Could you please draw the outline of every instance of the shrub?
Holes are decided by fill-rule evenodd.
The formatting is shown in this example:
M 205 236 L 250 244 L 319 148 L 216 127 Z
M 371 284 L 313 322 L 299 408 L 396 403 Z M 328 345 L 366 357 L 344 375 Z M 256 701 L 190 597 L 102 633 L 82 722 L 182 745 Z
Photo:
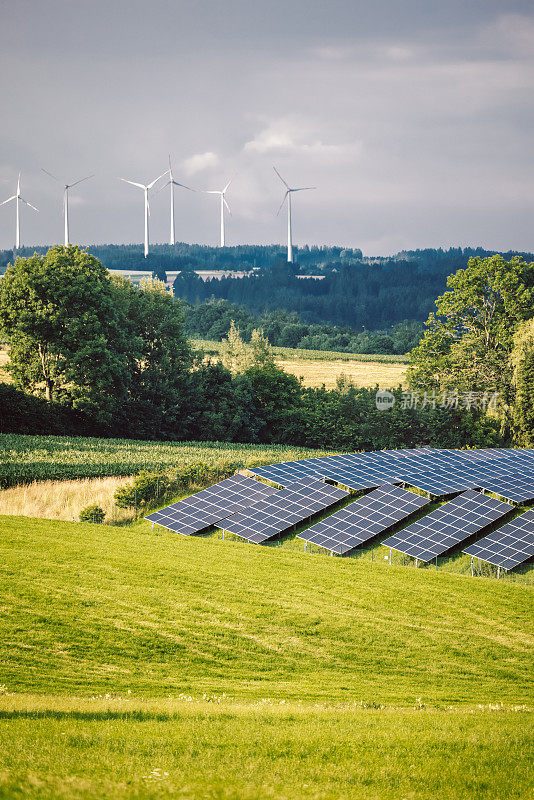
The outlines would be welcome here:
M 80 518 L 79 516 L 81 522 L 89 522 L 93 523 L 102 524 L 105 516 L 105 513 L 101 507 L 95 504 L 87 506 L 80 512 Z
M 164 472 L 152 473 L 143 471 L 130 482 L 118 488 L 114 494 L 116 505 L 120 508 L 124 508 L 135 507 L 148 504 L 153 501 L 165 495 L 169 490 L 171 483 L 170 478 Z

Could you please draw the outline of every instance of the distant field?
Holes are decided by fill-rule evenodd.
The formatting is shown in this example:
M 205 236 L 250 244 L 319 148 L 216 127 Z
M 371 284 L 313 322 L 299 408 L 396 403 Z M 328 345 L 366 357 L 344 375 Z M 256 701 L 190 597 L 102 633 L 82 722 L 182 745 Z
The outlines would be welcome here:
M 406 372 L 406 365 L 385 363 L 342 360 L 335 360 L 329 361 L 300 359 L 295 361 L 287 360 L 277 360 L 277 364 L 285 371 L 298 377 L 306 387 L 320 387 L 324 385 L 328 390 L 336 387 L 338 378 L 345 377 L 358 388 L 371 388 L 377 385 L 381 388 L 395 388 L 405 382 Z
M 324 384 L 327 389 L 335 388 L 337 380 L 343 376 L 349 380 L 358 388 L 367 387 L 394 388 L 405 383 L 407 364 L 407 356 L 396 356 L 340 353 L 331 351 L 317 351 L 275 347 L 273 350 L 277 365 L 287 372 L 301 378 L 305 387 L 320 387 Z M 202 349 L 206 354 L 218 356 L 221 343 L 207 340 L 193 340 L 192 343 L 196 349 Z

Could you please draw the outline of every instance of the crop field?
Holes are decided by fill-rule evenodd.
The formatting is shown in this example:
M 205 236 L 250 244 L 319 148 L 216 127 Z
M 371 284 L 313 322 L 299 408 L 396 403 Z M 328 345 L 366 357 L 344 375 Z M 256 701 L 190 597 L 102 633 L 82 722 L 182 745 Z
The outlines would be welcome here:
M 378 385 L 381 388 L 394 388 L 405 383 L 407 366 L 407 357 L 403 356 L 352 354 L 324 351 L 302 350 L 290 348 L 280 348 L 273 348 L 276 364 L 285 371 L 298 377 L 306 387 L 320 387 L 324 385 L 327 389 L 335 388 L 339 379 L 343 377 L 351 382 L 358 388 L 372 388 Z M 221 343 L 204 340 L 194 340 L 193 345 L 210 355 L 217 357 L 220 351 Z
M 320 387 L 324 385 L 327 389 L 335 388 L 339 379 L 344 378 L 351 382 L 356 388 L 372 388 L 378 385 L 382 389 L 397 387 L 405 382 L 406 374 L 406 365 L 402 364 L 340 360 L 311 360 L 299 359 L 297 360 L 277 360 L 277 365 L 287 372 L 302 380 L 302 384 L 306 387 Z
M 279 461 L 326 455 L 326 451 L 311 450 L 280 445 L 256 445 L 210 442 L 156 442 L 121 439 L 106 439 L 60 436 L 32 436 L 12 434 L 0 434 L 0 487 L 43 480 L 56 480 L 133 475 L 142 470 L 190 471 L 192 480 L 206 472 L 215 480 L 242 468 L 267 464 Z
M 0 520 L 0 579 L 3 586 L 0 645 L 0 798 L 185 798 L 331 800 L 340 798 L 437 800 L 527 798 L 531 784 L 528 767 L 531 744 L 532 587 L 365 561 L 319 557 L 281 549 L 255 547 L 217 538 L 181 537 L 143 522 L 123 528 L 2 516 Z

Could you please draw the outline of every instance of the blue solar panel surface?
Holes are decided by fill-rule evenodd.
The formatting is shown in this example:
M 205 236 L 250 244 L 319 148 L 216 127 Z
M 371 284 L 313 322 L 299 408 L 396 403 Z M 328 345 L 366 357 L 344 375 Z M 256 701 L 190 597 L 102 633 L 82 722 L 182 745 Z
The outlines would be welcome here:
M 530 509 L 513 520 L 505 524 L 479 541 L 471 545 L 462 552 L 506 569 L 512 569 L 530 558 L 534 557 L 534 509 Z
M 425 448 L 414 450 L 383 451 L 368 453 L 358 453 L 283 463 L 252 469 L 259 476 L 267 478 L 284 487 L 301 477 L 314 476 L 335 482 L 354 490 L 370 489 L 387 484 L 405 484 L 424 490 L 437 497 L 462 492 L 468 489 L 486 489 L 514 502 L 524 502 L 534 499 L 534 453 L 532 449 L 513 450 L 499 449 L 469 450 L 465 451 Z
M 236 512 L 272 495 L 279 490 L 261 483 L 251 478 L 238 474 L 224 480 L 213 486 L 169 506 L 146 517 L 146 519 L 183 535 L 190 535 L 204 530 Z
M 347 492 L 329 485 L 316 478 L 305 478 L 277 492 L 269 498 L 252 506 L 243 512 L 236 514 L 225 520 L 222 526 L 225 530 L 244 538 L 253 543 L 259 544 L 281 533 L 347 497 Z
M 423 561 L 428 561 L 450 550 L 453 546 L 475 534 L 511 511 L 511 507 L 507 504 L 484 495 L 476 491 L 468 490 L 446 503 L 444 505 L 385 540 L 383 545 Z
M 395 486 L 390 485 L 378 488 L 302 532 L 298 537 L 318 545 L 341 555 L 391 527 L 420 509 L 430 501 L 425 498 Z

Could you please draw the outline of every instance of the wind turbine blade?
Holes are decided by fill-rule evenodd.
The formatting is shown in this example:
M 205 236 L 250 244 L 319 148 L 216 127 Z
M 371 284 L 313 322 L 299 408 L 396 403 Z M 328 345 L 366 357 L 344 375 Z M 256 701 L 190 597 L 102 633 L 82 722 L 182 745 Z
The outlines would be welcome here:
M 277 215 L 278 216 L 283 207 L 290 192 L 290 190 L 288 189 L 285 194 L 281 204 L 278 210 Z
M 34 206 L 23 198 L 21 197 L 19 197 L 20 200 L 34 210 L 38 212 L 40 210 Z
M 43 168 L 41 168 L 42 171 L 58 182 L 62 183 L 61 182 L 57 177 L 45 169 Z
M 222 191 L 223 195 L 227 190 L 229 186 L 230 186 L 234 179 L 235 178 L 231 178 L 226 185 Z
M 297 191 L 310 190 L 318 188 L 316 187 L 299 187 L 301 188 L 297 188 L 290 190 L 294 192 Z
M 20 195 L 20 188 L 21 176 L 21 172 L 20 170 L 18 175 L 17 190 L 17 196 Z
M 135 186 L 144 190 L 146 188 L 143 184 L 135 182 L 122 178 L 118 178 L 118 179 L 127 183 Z
M 231 215 L 232 213 L 228 204 L 224 196 L 223 197 L 223 202 L 226 208 L 230 214 Z
M 174 183 L 174 182 L 170 180 L 154 192 L 154 195 L 156 195 L 172 183 Z
M 173 179 L 172 182 L 173 184 L 182 188 L 185 188 L 191 191 L 196 192 L 197 190 L 185 185 L 178 182 Z
M 68 188 L 71 188 L 95 176 L 94 175 L 93 173 L 92 175 L 88 176 L 77 181 L 71 184 L 70 184 Z
M 150 183 L 147 186 L 148 189 L 151 189 L 162 177 L 168 173 L 168 171 L 166 171 L 160 175 Z
M 6 200 L 0 203 L 0 206 L 8 203 L 13 200 L 17 198 L 17 195 L 14 195 L 12 196 Z
M 222 191 L 218 190 L 200 190 L 204 193 L 215 194 L 220 195 Z
M 276 167 L 273 166 L 273 168 L 275 172 L 286 187 L 289 191 L 290 188 L 286 181 L 284 180 L 276 168 Z

